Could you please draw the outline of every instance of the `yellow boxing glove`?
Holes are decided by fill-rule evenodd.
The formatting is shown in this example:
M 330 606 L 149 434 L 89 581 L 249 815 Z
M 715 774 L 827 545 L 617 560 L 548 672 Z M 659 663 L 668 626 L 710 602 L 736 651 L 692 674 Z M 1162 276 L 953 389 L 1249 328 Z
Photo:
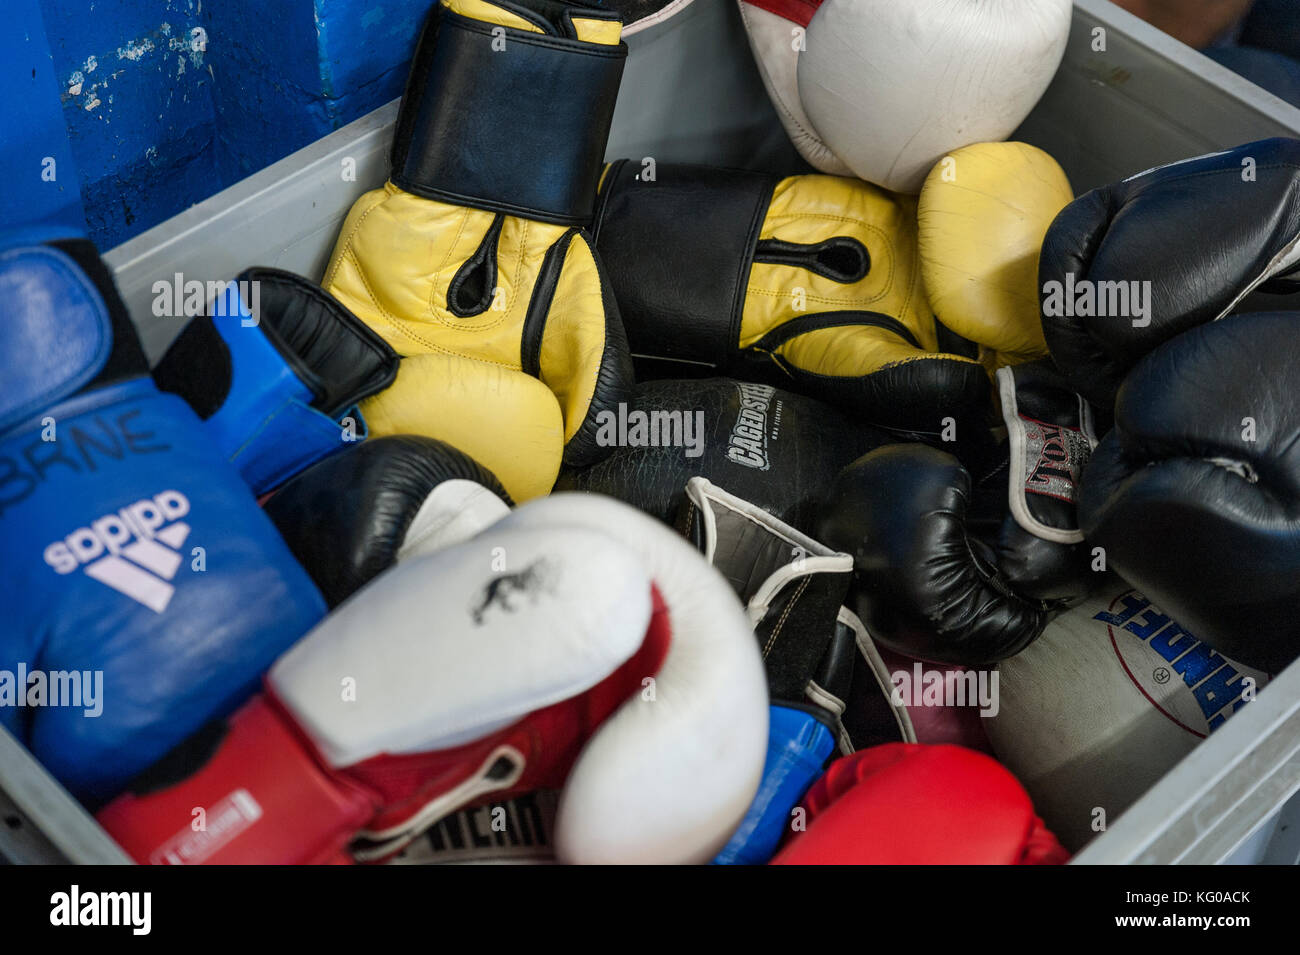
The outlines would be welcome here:
M 395 132 L 389 183 L 359 198 L 344 223 L 323 284 L 403 357 L 394 384 L 360 406 L 373 434 L 416 433 L 448 441 L 494 472 L 517 502 L 550 492 L 561 464 L 588 465 L 610 451 L 597 442 L 600 413 L 627 399 L 633 379 L 619 314 L 582 226 L 592 215 L 599 172 L 626 53 L 617 13 L 565 0 L 443 0 L 431 11 L 418 44 Z
M 662 377 L 675 375 L 673 369 L 708 367 L 733 377 L 765 381 L 825 400 L 873 424 L 905 435 L 952 440 L 951 434 L 976 434 L 990 411 L 990 383 L 970 343 L 959 341 L 935 321 L 923 288 L 917 255 L 916 201 L 855 179 L 818 175 L 781 178 L 760 173 L 695 166 L 637 164 L 624 159 L 611 165 L 603 175 L 593 234 L 618 299 L 631 348 L 642 369 Z
M 1019 142 L 979 143 L 953 151 L 931 170 L 920 193 L 918 209 L 918 245 L 924 286 L 936 316 L 948 329 L 981 346 L 981 357 L 990 371 L 1048 355 L 1039 312 L 1038 255 L 1049 225 L 1073 197 L 1068 178 L 1053 158 L 1038 148 Z

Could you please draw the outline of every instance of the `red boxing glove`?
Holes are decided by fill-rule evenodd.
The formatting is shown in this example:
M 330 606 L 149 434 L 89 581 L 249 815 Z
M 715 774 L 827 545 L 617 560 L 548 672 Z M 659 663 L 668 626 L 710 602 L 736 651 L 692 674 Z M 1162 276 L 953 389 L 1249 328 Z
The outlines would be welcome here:
M 790 840 L 770 864 L 794 865 L 1063 864 L 1070 856 L 1036 815 L 1029 797 L 1014 776 L 991 757 L 958 746 L 891 743 L 863 750 L 834 762 L 806 795 L 807 830 Z

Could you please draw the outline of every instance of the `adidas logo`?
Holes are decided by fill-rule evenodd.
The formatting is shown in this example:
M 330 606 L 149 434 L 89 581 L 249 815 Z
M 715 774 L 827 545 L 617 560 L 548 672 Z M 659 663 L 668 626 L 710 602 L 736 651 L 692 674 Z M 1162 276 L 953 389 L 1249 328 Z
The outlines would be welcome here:
M 47 546 L 44 552 L 45 562 L 63 576 L 83 567 L 87 575 L 148 607 L 156 613 L 162 613 L 169 604 L 175 589 L 170 582 L 178 572 L 183 558 L 179 552 L 190 532 L 189 525 L 179 520 L 189 512 L 190 504 L 185 496 L 175 490 L 168 490 L 97 519 L 87 527 L 79 527 L 66 537 Z

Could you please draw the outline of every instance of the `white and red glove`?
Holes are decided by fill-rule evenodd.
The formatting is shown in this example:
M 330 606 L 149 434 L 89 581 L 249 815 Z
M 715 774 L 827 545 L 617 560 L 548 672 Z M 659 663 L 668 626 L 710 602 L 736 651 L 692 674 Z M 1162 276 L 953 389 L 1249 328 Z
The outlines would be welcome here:
M 765 86 L 790 137 L 804 158 L 820 171 L 836 175 L 854 175 L 894 191 L 918 193 L 929 170 L 950 151 L 973 143 L 1004 140 L 1018 127 L 1043 94 L 1061 62 L 1069 32 L 1072 4 L 1067 0 L 737 0 Z
M 766 751 L 767 693 L 762 665 L 742 609 L 727 584 L 684 540 L 651 518 L 608 498 L 559 494 L 530 503 L 463 544 L 405 560 L 372 581 L 285 654 L 266 676 L 265 692 L 221 725 L 189 741 L 98 814 L 99 821 L 136 860 L 155 863 L 308 863 L 380 860 L 391 856 L 439 819 L 477 802 L 497 802 L 532 790 L 563 787 L 556 825 L 557 857 L 570 862 L 668 863 L 706 861 L 724 844 L 755 794 Z
M 847 865 L 1062 864 L 1070 856 L 1036 815 L 1029 797 L 1012 774 L 991 757 L 958 746 L 891 743 L 863 750 L 835 761 L 803 798 L 807 829 L 791 838 L 771 863 L 789 865 L 843 864 Z

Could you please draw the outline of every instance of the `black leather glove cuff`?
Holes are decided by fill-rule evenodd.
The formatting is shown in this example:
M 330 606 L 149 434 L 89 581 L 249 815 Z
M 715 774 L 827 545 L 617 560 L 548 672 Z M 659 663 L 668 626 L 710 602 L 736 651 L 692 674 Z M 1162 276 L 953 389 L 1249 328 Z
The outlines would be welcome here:
M 401 189 L 424 198 L 567 225 L 586 224 L 593 214 L 597 185 L 627 51 L 626 44 L 601 45 L 548 34 L 526 32 L 460 16 L 438 5 L 430 14 L 419 41 L 404 94 L 393 145 L 391 181 Z M 611 15 L 596 8 L 590 16 Z
M 613 162 L 604 177 L 592 235 L 619 302 L 633 354 L 726 368 L 738 346 L 747 283 L 761 229 L 777 179 L 766 174 L 701 166 L 661 164 L 655 171 L 655 180 L 643 180 L 641 165 L 628 159 Z

